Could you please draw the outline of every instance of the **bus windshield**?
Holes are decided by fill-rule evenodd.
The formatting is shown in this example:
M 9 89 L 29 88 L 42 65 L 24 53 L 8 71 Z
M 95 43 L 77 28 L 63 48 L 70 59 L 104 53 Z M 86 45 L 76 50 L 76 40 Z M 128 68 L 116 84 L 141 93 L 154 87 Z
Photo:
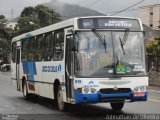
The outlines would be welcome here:
M 93 31 L 81 31 L 77 32 L 78 46 L 78 52 L 76 56 L 76 76 L 81 77 L 106 77 L 125 76 L 131 76 L 135 75 L 136 76 L 145 75 L 146 72 L 145 68 L 144 45 L 143 32 L 138 32 L 128 31 L 127 30 L 128 34 L 126 38 L 126 31 L 104 31 L 97 30 L 99 34 L 104 41 L 106 46 L 100 42 L 99 37 L 97 37 Z

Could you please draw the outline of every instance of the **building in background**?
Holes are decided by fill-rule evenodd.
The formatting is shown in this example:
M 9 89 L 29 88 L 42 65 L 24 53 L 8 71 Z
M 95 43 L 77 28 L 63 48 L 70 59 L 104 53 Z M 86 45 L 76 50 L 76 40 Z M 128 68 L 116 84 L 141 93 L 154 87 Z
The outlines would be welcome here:
M 9 28 L 13 29 L 14 30 L 17 23 L 18 22 L 9 22 L 11 21 L 7 22 L 6 27 Z
M 145 44 L 148 45 L 152 43 L 150 42 L 154 39 L 160 40 L 160 34 L 158 30 L 155 30 L 150 27 L 149 27 L 144 24 L 143 23 L 143 28 L 145 32 Z
M 139 12 L 138 15 L 141 20 L 143 24 L 143 26 L 145 33 L 145 44 L 150 44 L 153 39 L 155 39 L 159 40 L 160 38 L 160 4 L 156 4 L 154 5 L 144 6 L 139 8 Z
M 142 23 L 149 27 L 150 27 L 155 30 L 160 30 L 160 4 L 156 4 L 154 5 L 144 6 L 139 8 L 139 16 L 138 14 L 139 17 L 142 21 Z

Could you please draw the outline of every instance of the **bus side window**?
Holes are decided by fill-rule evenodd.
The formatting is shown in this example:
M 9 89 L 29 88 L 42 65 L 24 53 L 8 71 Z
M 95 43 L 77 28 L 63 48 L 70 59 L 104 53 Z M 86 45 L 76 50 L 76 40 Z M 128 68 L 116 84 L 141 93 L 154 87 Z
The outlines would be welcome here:
M 60 30 L 62 31 L 55 32 L 54 39 L 55 37 L 54 51 L 54 60 L 62 60 L 63 59 L 64 49 L 64 30 Z
M 44 54 L 45 52 L 44 57 L 44 61 L 51 61 L 53 58 L 53 39 L 52 32 L 50 33 L 45 34 L 45 45 Z
M 34 61 L 35 59 L 36 45 L 36 41 L 35 37 L 31 37 L 31 39 L 30 37 L 28 43 L 29 41 L 28 45 L 29 43 L 28 52 L 28 60 L 30 61 Z
M 22 61 L 23 62 L 28 60 L 28 40 L 27 39 L 23 39 L 22 42 L 22 53 L 21 57 Z
M 16 42 L 13 42 L 12 45 L 12 62 L 15 63 L 16 61 L 15 62 L 16 50 Z
M 44 41 L 43 35 L 39 35 L 38 37 L 37 35 L 36 42 L 37 40 L 37 44 L 36 57 L 36 61 L 42 61 L 43 57 Z

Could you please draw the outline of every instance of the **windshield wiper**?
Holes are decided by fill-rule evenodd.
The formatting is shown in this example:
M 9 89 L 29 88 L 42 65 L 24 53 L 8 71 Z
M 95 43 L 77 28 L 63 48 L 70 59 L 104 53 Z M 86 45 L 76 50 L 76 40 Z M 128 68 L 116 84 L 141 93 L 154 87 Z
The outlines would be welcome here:
M 102 44 L 104 46 L 105 50 L 106 53 L 106 45 L 105 36 L 104 39 L 98 31 L 95 30 L 97 29 L 92 29 L 92 31 L 98 39 Z
M 129 29 L 126 29 L 123 37 L 123 45 L 125 45 L 128 39 L 129 31 Z
M 124 34 L 123 39 L 123 41 L 120 36 L 119 38 L 120 42 L 122 50 L 123 50 L 123 55 L 125 55 L 124 45 L 125 45 L 128 39 L 129 32 L 129 28 L 128 30 L 127 28 Z
M 124 45 L 121 39 L 121 37 L 119 37 L 120 42 L 123 53 L 124 56 L 125 54 Z

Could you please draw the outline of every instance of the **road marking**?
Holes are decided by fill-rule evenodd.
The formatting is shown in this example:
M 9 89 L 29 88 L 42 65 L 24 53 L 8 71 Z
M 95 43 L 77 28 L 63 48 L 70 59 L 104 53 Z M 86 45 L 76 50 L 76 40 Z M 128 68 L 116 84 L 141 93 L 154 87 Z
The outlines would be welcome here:
M 154 102 L 160 103 L 160 100 L 152 99 L 148 99 L 149 101 Z
M 150 92 L 155 92 L 160 93 L 160 91 L 154 90 L 146 90 Z

